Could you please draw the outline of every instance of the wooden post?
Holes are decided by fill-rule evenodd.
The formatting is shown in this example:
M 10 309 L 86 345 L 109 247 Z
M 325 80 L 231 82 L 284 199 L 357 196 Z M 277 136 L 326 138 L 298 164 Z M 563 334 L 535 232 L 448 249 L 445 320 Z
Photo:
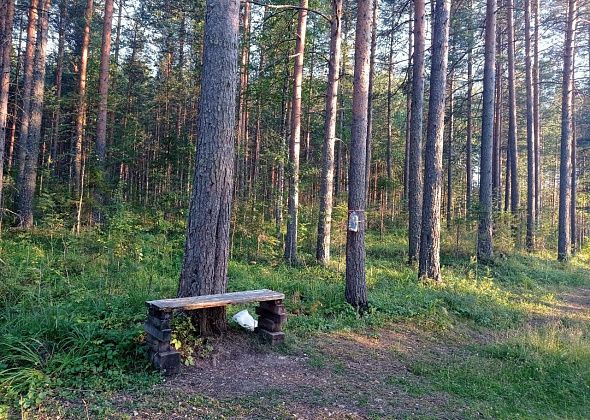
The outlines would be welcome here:
M 171 333 L 171 312 L 163 312 L 151 306 L 150 305 L 148 317 L 144 325 L 144 329 L 146 333 L 146 341 L 149 347 L 149 357 L 155 368 L 159 370 L 166 375 L 177 373 L 180 366 L 180 353 L 171 347 L 170 343 Z
M 284 334 L 282 331 L 282 326 L 286 320 L 286 311 L 282 300 L 276 300 L 274 301 L 267 301 L 261 302 L 259 307 L 256 308 L 256 314 L 259 315 L 257 331 L 262 341 L 266 342 L 272 345 L 279 344 L 284 342 Z

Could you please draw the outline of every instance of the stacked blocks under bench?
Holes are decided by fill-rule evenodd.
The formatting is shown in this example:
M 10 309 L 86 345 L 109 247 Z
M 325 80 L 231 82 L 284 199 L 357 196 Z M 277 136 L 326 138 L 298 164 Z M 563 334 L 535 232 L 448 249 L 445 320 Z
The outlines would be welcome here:
M 148 309 L 148 317 L 144 325 L 145 332 L 150 354 L 150 360 L 154 366 L 165 374 L 172 374 L 178 372 L 180 365 L 180 353 L 171 347 L 170 343 L 171 335 L 171 317 L 174 311 L 192 311 L 209 308 L 226 306 L 232 304 L 260 302 L 260 306 L 256 308 L 256 312 L 259 316 L 257 332 L 263 341 L 272 345 L 284 342 L 284 334 L 281 327 L 286 321 L 286 311 L 283 303 L 284 294 L 270 290 L 264 289 L 252 291 L 238 292 L 182 298 L 166 299 L 146 302 Z

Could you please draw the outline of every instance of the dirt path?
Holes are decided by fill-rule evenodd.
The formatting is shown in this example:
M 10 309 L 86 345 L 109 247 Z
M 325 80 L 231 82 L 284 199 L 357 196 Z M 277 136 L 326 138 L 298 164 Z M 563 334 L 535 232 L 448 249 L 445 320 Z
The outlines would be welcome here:
M 195 366 L 184 367 L 180 373 L 146 392 L 117 394 L 109 402 L 104 417 L 131 417 L 145 419 L 216 418 L 286 418 L 309 419 L 338 418 L 342 419 L 389 418 L 456 418 L 475 417 L 479 415 L 453 397 L 432 388 L 420 374 L 412 371 L 416 360 L 443 361 L 467 351 L 465 345 L 475 342 L 486 343 L 498 338 L 495 334 L 453 329 L 440 334 L 406 322 L 381 329 L 362 333 L 344 332 L 317 335 L 301 339 L 292 338 L 287 349 L 277 352 L 260 345 L 252 335 L 241 331 L 234 331 L 213 343 L 216 350 L 207 360 L 199 360 Z M 590 287 L 571 290 L 558 296 L 549 313 L 532 317 L 528 325 L 533 328 L 566 318 L 590 322 Z

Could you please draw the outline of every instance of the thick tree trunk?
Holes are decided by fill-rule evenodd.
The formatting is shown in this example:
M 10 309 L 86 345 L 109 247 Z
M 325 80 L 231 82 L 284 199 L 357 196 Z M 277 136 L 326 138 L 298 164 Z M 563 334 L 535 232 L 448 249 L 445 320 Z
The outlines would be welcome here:
M 535 249 L 535 232 L 537 224 L 535 218 L 537 213 L 535 209 L 536 199 L 536 170 L 535 135 L 534 130 L 535 126 L 534 115 L 533 76 L 532 70 L 531 51 L 531 0 L 524 0 L 525 16 L 525 74 L 526 96 L 527 154 L 527 222 L 526 245 L 527 249 L 531 251 Z
M 82 170 L 82 160 L 84 137 L 86 123 L 87 101 L 86 85 L 87 81 L 88 52 L 90 40 L 90 29 L 92 21 L 93 7 L 93 0 L 87 0 L 85 12 L 85 23 L 83 31 L 79 69 L 78 90 L 78 106 L 76 120 L 73 163 L 73 180 L 75 197 L 78 197 L 81 189 L 82 178 L 81 174 Z
M 424 176 L 424 197 L 422 209 L 422 217 L 421 238 L 419 258 L 419 278 L 424 280 L 428 279 L 438 282 L 442 281 L 440 270 L 440 241 L 441 219 L 442 171 L 445 100 L 445 91 L 447 74 L 450 9 L 450 0 L 436 0 L 435 10 L 430 81 L 430 92 L 428 116 Z
M 20 187 L 19 202 L 20 227 L 27 229 L 31 229 L 34 223 L 33 212 L 33 204 L 36 188 L 40 138 L 41 134 L 43 109 L 46 65 L 45 67 L 46 57 L 47 37 L 49 22 L 49 9 L 51 4 L 51 0 L 43 0 L 38 26 L 38 36 L 35 54 L 32 85 L 31 90 L 30 113 L 30 121 L 25 149 L 25 162 L 22 183 Z
M 285 242 L 284 259 L 290 264 L 295 264 L 297 259 L 298 219 L 299 193 L 299 172 L 301 125 L 302 101 L 302 87 L 305 41 L 306 35 L 308 0 L 301 0 L 298 23 L 295 56 L 295 63 L 293 79 L 293 93 L 291 117 L 291 126 L 289 152 L 290 165 L 289 178 L 288 215 L 287 230 Z
M 577 21 L 577 0 L 568 0 L 567 24 L 564 47 L 563 60 L 562 103 L 560 172 L 559 195 L 558 251 L 558 260 L 567 260 L 571 254 L 571 207 L 572 175 L 572 125 L 573 117 L 572 113 L 573 103 L 573 63 L 576 25 Z
M 486 0 L 486 21 L 484 55 L 484 67 L 482 123 L 482 130 L 480 160 L 479 220 L 477 254 L 479 260 L 489 260 L 493 257 L 492 216 L 493 209 L 492 178 L 492 158 L 493 150 L 495 95 L 496 27 L 496 0 Z
M 185 251 L 178 293 L 179 297 L 221 293 L 226 291 L 229 250 L 229 237 L 234 175 L 236 99 L 238 80 L 239 16 L 240 0 L 208 0 L 206 10 L 203 64 L 202 69 L 200 110 L 198 120 L 198 135 L 193 188 L 188 223 Z M 200 332 L 205 334 L 225 329 L 224 311 L 203 311 L 199 324 Z
M 35 59 L 35 52 L 37 41 L 37 31 L 38 11 L 40 0 L 31 0 L 28 15 L 27 40 L 24 59 L 21 118 L 21 123 L 17 148 L 17 164 L 18 169 L 17 188 L 22 188 L 25 168 L 25 162 L 27 151 L 27 143 L 31 111 L 31 92 L 33 80 L 33 71 Z
M 422 166 L 422 137 L 424 98 L 424 60 L 425 38 L 425 0 L 414 0 L 414 46 L 412 76 L 412 94 L 410 120 L 409 162 L 408 177 L 408 246 L 409 262 L 412 263 L 418 260 L 420 243 L 423 189 Z M 444 86 L 443 88 L 443 109 L 444 107 Z
M 332 15 L 330 49 L 330 58 L 328 72 L 328 80 L 326 92 L 326 100 L 324 130 L 324 138 L 322 154 L 322 167 L 320 193 L 320 203 L 316 257 L 318 261 L 325 264 L 330 260 L 330 241 L 333 201 L 334 163 L 334 152 L 338 106 L 338 93 L 340 69 L 342 32 L 342 22 L 343 0 L 332 0 Z
M 518 215 L 520 198 L 519 195 L 518 170 L 517 126 L 516 92 L 515 87 L 515 52 L 514 29 L 513 16 L 514 18 L 514 4 L 513 0 L 507 0 L 506 6 L 507 18 L 508 48 L 508 80 L 509 102 L 509 121 L 508 146 L 510 149 L 511 202 L 510 209 L 515 219 Z
M 106 175 L 106 151 L 108 108 L 109 77 L 112 27 L 113 15 L 113 0 L 106 0 L 105 5 L 102 40 L 100 65 L 99 74 L 99 98 L 96 133 L 96 145 L 97 173 L 98 177 L 94 192 L 93 222 L 100 225 L 104 220 L 104 215 L 103 208 L 105 191 Z
M 4 153 L 5 149 L 8 115 L 8 106 L 10 83 L 10 71 L 12 43 L 12 29 L 15 9 L 14 0 L 6 0 L 2 2 L 2 8 L 1 12 L 2 18 L 2 36 L 0 39 L 0 64 L 1 68 L 0 81 L 0 230 L 1 226 L 3 209 L 3 185 L 4 163 Z
M 366 282 L 365 260 L 366 256 L 365 243 L 366 217 L 365 211 L 366 201 L 366 174 L 365 170 L 368 109 L 371 37 L 373 21 L 373 0 L 357 1 L 357 18 L 355 44 L 355 59 L 352 112 L 352 128 L 350 150 L 348 210 L 348 223 L 346 251 L 346 278 L 345 295 L 346 301 L 358 310 L 364 311 L 368 305 Z

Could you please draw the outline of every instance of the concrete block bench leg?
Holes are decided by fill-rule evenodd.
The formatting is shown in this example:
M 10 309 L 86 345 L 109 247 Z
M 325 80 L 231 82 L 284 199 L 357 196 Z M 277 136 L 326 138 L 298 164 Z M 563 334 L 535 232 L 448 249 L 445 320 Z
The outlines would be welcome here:
M 284 341 L 284 334 L 282 331 L 282 326 L 286 320 L 286 311 L 282 300 L 277 300 L 273 301 L 265 301 L 261 302 L 259 307 L 256 308 L 256 312 L 259 316 L 258 321 L 258 326 L 257 330 L 260 337 L 263 341 L 271 344 L 271 345 L 283 343 Z
M 179 370 L 180 364 L 180 353 L 172 348 L 170 343 L 171 335 L 171 313 L 160 311 L 154 308 L 150 308 L 147 320 L 144 325 L 144 329 L 146 333 L 146 338 L 149 348 L 150 360 L 156 368 L 166 375 L 173 374 Z

